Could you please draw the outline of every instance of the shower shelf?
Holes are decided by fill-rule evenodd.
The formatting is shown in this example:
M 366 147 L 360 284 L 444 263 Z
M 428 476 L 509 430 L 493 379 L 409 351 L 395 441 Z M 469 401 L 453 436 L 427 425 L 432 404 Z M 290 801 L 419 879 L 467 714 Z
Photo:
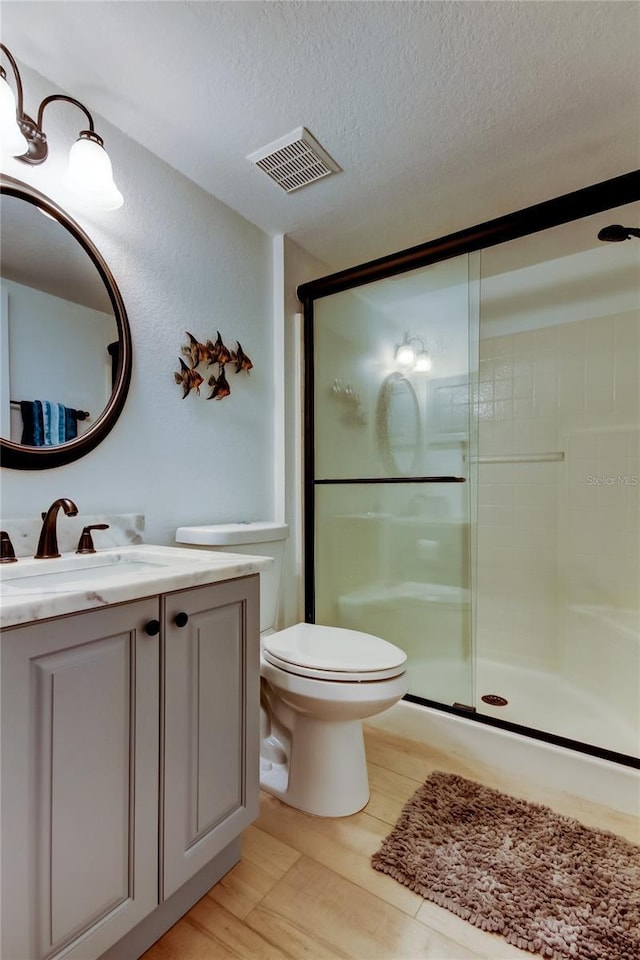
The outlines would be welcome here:
M 497 455 L 477 456 L 465 457 L 470 463 L 487 464 L 509 463 L 550 462 L 562 461 L 566 458 L 564 451 L 557 451 L 553 452 L 524 454 Z

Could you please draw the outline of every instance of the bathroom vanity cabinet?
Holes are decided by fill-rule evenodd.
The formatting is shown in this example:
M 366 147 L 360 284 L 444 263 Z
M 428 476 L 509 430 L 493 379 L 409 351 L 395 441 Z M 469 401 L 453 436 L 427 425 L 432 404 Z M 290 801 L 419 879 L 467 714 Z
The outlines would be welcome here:
M 239 834 L 258 814 L 259 645 L 258 574 L 6 628 L 0 645 L 2 801 L 1 816 L 2 894 L 2 957 L 10 960 L 136 958 L 238 860 Z

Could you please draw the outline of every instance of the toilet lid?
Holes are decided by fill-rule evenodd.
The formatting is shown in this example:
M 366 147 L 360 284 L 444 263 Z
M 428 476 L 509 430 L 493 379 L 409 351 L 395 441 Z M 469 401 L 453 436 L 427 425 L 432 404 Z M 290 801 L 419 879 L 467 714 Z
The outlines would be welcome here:
M 347 681 L 380 680 L 396 676 L 403 672 L 407 657 L 403 651 L 379 637 L 357 631 L 314 624 L 301 623 L 266 637 L 263 642 L 263 655 L 265 660 L 290 672 L 304 676 Z

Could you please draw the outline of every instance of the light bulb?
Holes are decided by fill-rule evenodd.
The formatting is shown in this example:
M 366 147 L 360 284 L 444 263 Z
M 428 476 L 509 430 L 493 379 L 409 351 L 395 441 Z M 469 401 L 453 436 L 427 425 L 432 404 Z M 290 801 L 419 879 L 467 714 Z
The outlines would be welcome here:
M 413 347 L 409 344 L 402 344 L 397 348 L 396 355 L 396 362 L 403 366 L 412 366 L 415 362 L 415 353 Z
M 21 131 L 17 121 L 15 96 L 6 78 L 0 76 L 0 146 L 3 154 L 10 156 L 22 156 L 28 152 L 29 146 L 27 141 Z
M 114 183 L 111 162 L 99 139 L 84 130 L 69 152 L 69 161 L 65 181 L 66 188 L 88 206 L 101 210 L 115 210 L 123 205 L 123 197 Z
M 417 357 L 414 369 L 417 372 L 429 372 L 432 366 L 432 362 L 430 356 L 426 350 L 423 350 Z

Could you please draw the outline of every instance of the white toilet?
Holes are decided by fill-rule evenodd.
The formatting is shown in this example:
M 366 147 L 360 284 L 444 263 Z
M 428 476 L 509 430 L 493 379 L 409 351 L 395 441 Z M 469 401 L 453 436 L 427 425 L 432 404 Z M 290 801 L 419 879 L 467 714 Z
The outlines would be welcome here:
M 276 614 L 287 525 L 268 522 L 249 523 L 179 527 L 175 542 L 197 548 L 272 557 L 275 563 L 260 574 L 261 688 L 261 788 L 294 807 L 319 816 L 334 817 L 353 814 L 367 805 L 369 790 L 361 720 L 377 714 L 396 703 L 408 690 L 405 652 L 377 636 L 346 629 L 303 623 L 273 633 Z

